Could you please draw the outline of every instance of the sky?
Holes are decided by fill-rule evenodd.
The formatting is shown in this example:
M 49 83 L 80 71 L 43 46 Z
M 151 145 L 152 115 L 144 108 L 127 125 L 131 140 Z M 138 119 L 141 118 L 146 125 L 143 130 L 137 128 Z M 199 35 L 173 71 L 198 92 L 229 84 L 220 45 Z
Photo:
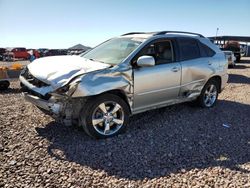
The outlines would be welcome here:
M 187 31 L 200 33 L 206 36 L 215 36 L 218 27 L 218 35 L 227 35 L 250 36 L 250 0 L 165 0 L 67 0 L 0 0 L 0 47 L 15 47 L 38 48 L 68 48 L 80 43 L 87 46 L 93 47 L 108 39 L 128 32 L 139 31 L 150 31 L 173 30 Z

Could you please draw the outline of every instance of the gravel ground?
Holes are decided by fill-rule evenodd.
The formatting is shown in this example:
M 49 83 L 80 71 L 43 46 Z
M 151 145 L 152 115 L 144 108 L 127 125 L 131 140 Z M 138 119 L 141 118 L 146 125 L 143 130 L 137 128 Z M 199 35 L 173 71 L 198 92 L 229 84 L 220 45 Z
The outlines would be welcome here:
M 26 65 L 30 63 L 30 61 L 25 60 L 23 61 L 13 61 L 9 62 L 5 61 L 0 61 L 0 67 L 3 66 L 11 67 L 10 66 L 17 63 L 22 65 Z
M 116 137 L 104 140 L 94 140 L 87 136 L 83 131 L 73 127 L 65 127 L 57 123 L 50 117 L 42 113 L 36 108 L 23 100 L 19 91 L 18 82 L 12 82 L 9 90 L 0 94 L 1 107 L 0 114 L 0 187 L 120 187 L 250 187 L 250 59 L 244 59 L 237 67 L 229 70 L 230 76 L 229 83 L 220 96 L 216 107 L 209 109 L 203 109 L 186 104 L 181 104 L 144 113 L 132 117 L 127 132 Z

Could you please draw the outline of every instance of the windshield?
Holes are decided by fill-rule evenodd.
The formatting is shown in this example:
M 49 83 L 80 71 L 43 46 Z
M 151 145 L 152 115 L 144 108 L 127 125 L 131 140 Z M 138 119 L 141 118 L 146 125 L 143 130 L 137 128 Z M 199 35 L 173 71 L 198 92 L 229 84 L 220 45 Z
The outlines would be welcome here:
M 96 61 L 102 62 L 107 64 L 116 65 L 120 63 L 133 51 L 146 39 L 140 38 L 134 38 L 130 37 L 132 38 L 117 38 L 111 39 L 98 46 L 92 50 L 86 53 L 81 55 L 81 57 L 82 57 Z

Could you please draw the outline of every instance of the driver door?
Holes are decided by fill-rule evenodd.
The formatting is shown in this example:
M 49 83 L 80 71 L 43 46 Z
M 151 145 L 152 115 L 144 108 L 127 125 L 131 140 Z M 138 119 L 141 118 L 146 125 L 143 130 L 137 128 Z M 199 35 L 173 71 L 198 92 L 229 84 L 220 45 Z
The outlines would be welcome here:
M 175 62 L 173 47 L 171 40 L 159 40 L 151 43 L 141 50 L 137 56 L 135 56 L 139 58 L 140 56 L 147 55 L 153 56 L 155 60 L 155 66 L 149 67 L 137 67 L 133 69 L 134 71 L 134 111 L 143 111 L 144 109 L 151 108 L 162 105 L 174 102 L 178 97 L 180 89 L 181 75 L 181 66 L 179 62 Z

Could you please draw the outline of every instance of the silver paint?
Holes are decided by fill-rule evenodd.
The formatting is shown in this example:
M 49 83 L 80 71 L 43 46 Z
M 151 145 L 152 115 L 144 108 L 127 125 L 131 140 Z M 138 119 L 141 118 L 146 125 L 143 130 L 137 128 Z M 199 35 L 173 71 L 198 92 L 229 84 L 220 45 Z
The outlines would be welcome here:
M 35 87 L 20 75 L 20 81 L 30 89 L 44 95 L 48 93 L 52 94 L 53 100 L 45 101 L 37 97 L 26 95 L 26 99 L 37 106 L 56 114 L 60 117 L 64 117 L 65 124 L 71 124 L 73 120 L 78 118 L 78 115 L 87 97 L 98 95 L 106 92 L 119 91 L 124 94 L 128 103 L 132 114 L 134 114 L 148 110 L 187 101 L 193 100 L 199 96 L 203 87 L 211 77 L 218 76 L 221 78 L 221 89 L 224 88 L 228 78 L 227 71 L 227 63 L 224 54 L 214 45 L 212 45 L 208 39 L 196 38 L 213 49 L 217 54 L 211 58 L 200 58 L 192 60 L 158 65 L 154 66 L 133 68 L 130 64 L 132 59 L 142 48 L 155 39 L 176 37 L 176 35 L 166 35 L 160 36 L 142 35 L 147 40 L 140 45 L 121 63 L 113 67 L 105 67 L 100 64 L 100 68 L 96 67 L 91 71 L 79 71 L 69 76 L 59 75 L 65 81 L 59 87 L 51 86 L 40 88 Z M 70 86 L 69 91 L 63 94 L 57 94 L 57 89 L 68 84 Z M 125 38 L 130 36 L 121 36 Z M 153 63 L 149 62 L 150 66 Z M 137 35 L 133 35 L 135 38 Z

